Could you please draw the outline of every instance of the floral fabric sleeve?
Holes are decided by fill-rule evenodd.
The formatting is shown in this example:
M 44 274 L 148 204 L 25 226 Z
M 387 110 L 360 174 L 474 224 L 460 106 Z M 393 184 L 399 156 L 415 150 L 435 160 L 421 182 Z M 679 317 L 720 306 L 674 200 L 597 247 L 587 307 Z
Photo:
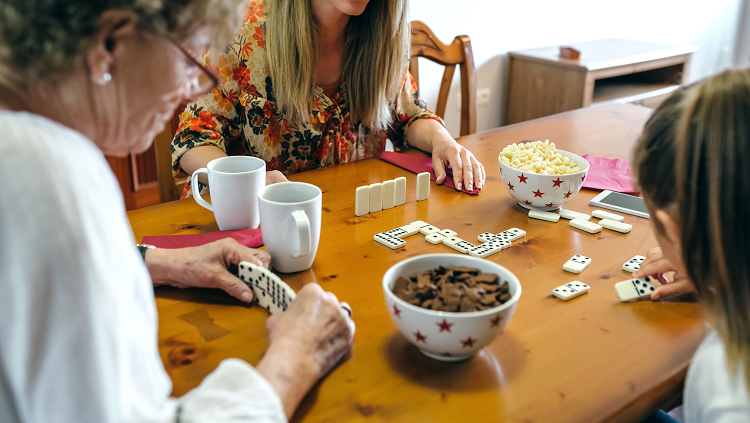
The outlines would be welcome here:
M 419 119 L 433 119 L 439 122 L 444 126 L 444 123 L 442 119 L 427 109 L 426 103 L 420 96 L 416 85 L 411 74 L 408 70 L 402 79 L 401 86 L 394 107 L 394 121 L 391 129 L 388 130 L 388 136 L 392 141 L 396 150 L 405 149 L 409 147 L 406 135 L 411 124 Z
M 230 49 L 227 53 L 219 56 L 215 66 L 210 63 L 207 55 L 204 60 L 207 65 L 220 74 L 222 81 L 219 87 L 201 98 L 196 102 L 188 105 L 185 110 L 180 116 L 180 123 L 172 143 L 172 170 L 174 176 L 186 176 L 179 166 L 179 160 L 184 153 L 195 147 L 206 145 L 213 145 L 227 152 L 227 144 L 239 138 L 241 131 L 241 120 L 244 115 L 242 106 L 239 101 L 240 93 L 240 87 L 237 81 L 231 75 L 236 72 L 239 62 L 236 55 Z
M 223 150 L 229 155 L 248 154 L 242 135 L 246 118 L 245 107 L 247 103 L 246 99 L 258 94 L 251 80 L 255 79 L 264 80 L 260 75 L 248 68 L 248 64 L 260 61 L 263 54 L 259 54 L 265 47 L 265 37 L 262 25 L 264 18 L 262 2 L 250 0 L 244 24 L 233 41 L 224 53 L 219 55 L 215 63 L 211 63 L 209 55 L 204 55 L 204 63 L 222 78 L 219 87 L 192 104 L 188 105 L 186 109 L 180 116 L 180 124 L 172 143 L 172 168 L 174 176 L 186 176 L 179 166 L 179 159 L 189 149 L 203 145 L 213 145 Z

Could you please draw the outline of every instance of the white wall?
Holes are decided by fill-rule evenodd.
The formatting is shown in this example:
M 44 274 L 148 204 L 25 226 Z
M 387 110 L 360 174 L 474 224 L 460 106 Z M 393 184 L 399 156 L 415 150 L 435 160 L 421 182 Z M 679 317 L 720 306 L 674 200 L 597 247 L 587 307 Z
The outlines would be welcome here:
M 693 58 L 689 80 L 693 81 L 732 65 L 738 37 L 738 28 L 743 0 L 633 0 L 627 1 L 573 0 L 410 0 L 410 19 L 424 21 L 442 41 L 448 43 L 457 35 L 466 34 L 471 37 L 477 73 L 477 87 L 491 89 L 490 105 L 478 108 L 477 130 L 481 131 L 499 126 L 501 121 L 507 51 L 617 37 L 666 44 L 693 44 L 699 47 Z M 420 87 L 422 96 L 431 106 L 435 105 L 443 68 L 420 58 Z M 446 126 L 453 136 L 458 136 L 460 120 L 459 92 L 459 72 L 455 73 L 446 111 Z
M 735 52 L 735 66 L 742 68 L 750 66 L 750 0 L 744 0 L 743 5 L 743 11 L 740 18 L 740 24 L 737 36 L 737 42 Z

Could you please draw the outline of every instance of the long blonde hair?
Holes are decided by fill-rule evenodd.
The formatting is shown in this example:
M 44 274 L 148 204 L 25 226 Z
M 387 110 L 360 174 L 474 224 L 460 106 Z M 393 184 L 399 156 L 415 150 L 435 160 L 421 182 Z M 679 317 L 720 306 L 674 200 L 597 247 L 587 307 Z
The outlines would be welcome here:
M 349 108 L 354 122 L 360 121 L 366 126 L 374 130 L 384 130 L 392 120 L 388 101 L 394 101 L 408 63 L 410 44 L 410 24 L 408 18 L 408 0 L 371 0 L 362 14 L 358 16 L 351 16 L 346 31 L 346 43 L 343 82 L 348 93 Z M 273 92 L 279 109 L 293 122 L 301 124 L 307 123 L 315 92 L 315 72 L 317 68 L 319 45 L 319 35 L 310 0 L 273 0 L 268 3 L 267 10 L 266 33 L 267 55 L 273 87 Z
M 682 259 L 689 277 L 695 286 L 700 300 L 725 345 L 729 371 L 733 374 L 743 365 L 746 385 L 750 387 L 750 228 L 745 218 L 750 202 L 750 174 L 746 171 L 750 156 L 750 69 L 741 71 L 727 71 L 705 81 L 680 90 L 657 109 L 647 124 L 636 148 L 634 166 L 645 197 L 657 208 L 667 210 L 676 220 L 681 232 Z

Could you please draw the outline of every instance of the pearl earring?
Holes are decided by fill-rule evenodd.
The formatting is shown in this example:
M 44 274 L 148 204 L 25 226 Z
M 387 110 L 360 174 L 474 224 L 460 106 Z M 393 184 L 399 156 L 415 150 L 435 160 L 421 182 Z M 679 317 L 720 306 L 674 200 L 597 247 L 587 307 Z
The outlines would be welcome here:
M 112 77 L 110 73 L 104 73 L 97 81 L 99 85 L 105 85 L 108 83 L 112 80 Z

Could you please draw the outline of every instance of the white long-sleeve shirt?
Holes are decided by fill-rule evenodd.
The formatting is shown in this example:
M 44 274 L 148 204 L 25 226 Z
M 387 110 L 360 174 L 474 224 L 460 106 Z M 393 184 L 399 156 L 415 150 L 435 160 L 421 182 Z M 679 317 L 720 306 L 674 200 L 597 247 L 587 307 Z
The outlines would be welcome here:
M 728 371 L 724 344 L 717 332 L 711 332 L 700 345 L 694 356 L 687 374 L 684 397 L 684 411 L 685 423 L 750 423 L 750 398 L 745 380 L 742 365 L 738 368 L 736 373 L 732 374 Z
M 240 360 L 226 360 L 195 389 L 179 399 L 170 398 L 171 384 L 157 350 L 157 316 L 150 276 L 134 244 L 120 189 L 101 151 L 91 141 L 79 133 L 41 116 L 19 112 L 0 111 L 0 422 L 171 422 L 179 415 L 181 422 L 286 422 L 280 397 L 254 368 Z

